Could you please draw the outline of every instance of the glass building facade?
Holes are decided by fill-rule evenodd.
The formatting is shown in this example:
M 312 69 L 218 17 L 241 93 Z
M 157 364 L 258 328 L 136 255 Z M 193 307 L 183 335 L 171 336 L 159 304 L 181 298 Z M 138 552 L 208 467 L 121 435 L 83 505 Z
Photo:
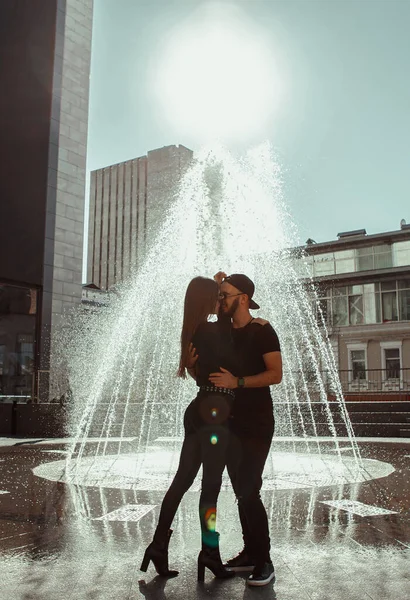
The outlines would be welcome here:
M 410 278 L 387 281 L 349 285 L 337 285 L 326 287 L 322 285 L 318 290 L 319 299 L 318 314 L 319 321 L 323 318 L 328 326 L 335 327 L 382 323 L 397 321 L 410 321 Z
M 3 58 L 0 62 L 0 80 L 6 93 L 2 96 L 0 151 L 0 320 L 0 398 L 31 397 L 40 403 L 48 403 L 53 397 L 53 376 L 58 373 L 58 361 L 53 365 L 54 346 L 65 313 L 81 302 L 88 104 L 93 9 L 92 0 L 38 0 L 0 1 Z
M 18 398 L 31 398 L 33 394 L 34 376 L 36 361 L 36 344 L 38 316 L 38 289 L 6 284 L 0 284 L 0 402 Z
M 344 393 L 353 395 L 355 400 L 380 399 L 387 394 L 407 393 L 410 389 L 410 241 L 408 231 L 400 231 L 377 235 L 366 241 L 363 236 L 353 236 L 320 246 L 306 246 L 306 253 L 301 262 L 313 281 L 318 296 L 311 299 L 320 326 L 325 323 L 335 354 Z
M 410 239 L 389 244 L 381 244 L 323 253 L 310 255 L 305 260 L 310 272 L 310 276 L 315 278 L 319 277 L 383 269 L 406 266 L 410 265 Z

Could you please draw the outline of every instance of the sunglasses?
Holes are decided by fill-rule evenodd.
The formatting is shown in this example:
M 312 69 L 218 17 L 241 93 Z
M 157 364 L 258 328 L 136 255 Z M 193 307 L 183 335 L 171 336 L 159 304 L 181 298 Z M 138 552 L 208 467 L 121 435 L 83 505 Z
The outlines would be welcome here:
M 229 294 L 225 292 L 222 292 L 218 294 L 219 299 L 225 299 L 231 297 L 242 295 L 245 293 L 243 293 Z

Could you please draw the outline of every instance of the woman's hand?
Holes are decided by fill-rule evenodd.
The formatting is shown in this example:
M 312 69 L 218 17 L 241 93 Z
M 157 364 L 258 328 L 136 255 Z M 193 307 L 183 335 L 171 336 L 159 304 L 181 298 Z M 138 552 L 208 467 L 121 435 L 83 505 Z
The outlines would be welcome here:
M 226 272 L 220 271 L 219 272 L 215 274 L 213 278 L 219 284 L 217 285 L 221 285 L 222 282 L 227 276 Z
M 224 368 L 220 367 L 221 372 L 213 373 L 209 374 L 209 379 L 215 387 L 221 387 L 230 389 L 234 389 L 238 387 L 238 378 L 234 376 L 234 375 Z
M 198 355 L 196 353 L 196 348 L 192 345 L 194 344 L 190 343 L 189 348 L 186 367 L 188 370 L 194 368 L 196 363 L 198 359 Z

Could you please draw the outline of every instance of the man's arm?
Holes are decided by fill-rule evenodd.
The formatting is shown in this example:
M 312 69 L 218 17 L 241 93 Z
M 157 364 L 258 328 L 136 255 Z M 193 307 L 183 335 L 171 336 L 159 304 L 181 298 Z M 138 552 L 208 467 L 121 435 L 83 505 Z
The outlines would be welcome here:
M 246 376 L 243 377 L 245 384 L 243 387 L 248 388 L 268 387 L 268 386 L 281 383 L 282 377 L 282 363 L 281 352 L 278 351 L 274 352 L 270 352 L 263 355 L 263 359 L 266 367 L 266 370 L 256 375 Z M 238 378 L 225 369 L 221 368 L 221 373 L 214 373 L 210 374 L 209 379 L 216 387 L 224 387 L 230 389 L 238 388 Z
M 266 370 L 263 372 L 256 375 L 248 376 L 244 376 L 244 388 L 250 388 L 265 387 L 270 385 L 279 384 L 282 380 L 282 363 L 281 352 L 278 351 L 274 352 L 270 352 L 262 356 L 265 364 Z

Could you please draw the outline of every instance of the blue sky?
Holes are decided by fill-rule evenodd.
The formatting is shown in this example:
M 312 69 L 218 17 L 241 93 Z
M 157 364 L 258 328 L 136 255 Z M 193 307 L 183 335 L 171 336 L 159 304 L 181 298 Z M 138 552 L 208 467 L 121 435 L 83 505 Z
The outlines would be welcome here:
M 233 3 L 245 27 L 258 32 L 271 43 L 286 90 L 280 108 L 262 134 L 232 142 L 232 149 L 239 152 L 264 139 L 270 140 L 283 167 L 285 197 L 299 229 L 301 242 L 312 236 L 317 242 L 335 239 L 337 232 L 365 227 L 369 233 L 399 229 L 400 218 L 410 219 L 410 2 L 406 0 L 243 0 L 239 2 L 220 2 L 222 10 Z M 170 144 L 183 144 L 197 150 L 202 140 L 184 131 L 179 131 L 161 118 L 161 108 L 153 94 L 151 75 L 166 38 L 185 23 L 201 19 L 201 11 L 209 2 L 190 0 L 95 0 L 92 55 L 88 152 L 88 170 L 94 169 L 145 154 L 148 150 Z

